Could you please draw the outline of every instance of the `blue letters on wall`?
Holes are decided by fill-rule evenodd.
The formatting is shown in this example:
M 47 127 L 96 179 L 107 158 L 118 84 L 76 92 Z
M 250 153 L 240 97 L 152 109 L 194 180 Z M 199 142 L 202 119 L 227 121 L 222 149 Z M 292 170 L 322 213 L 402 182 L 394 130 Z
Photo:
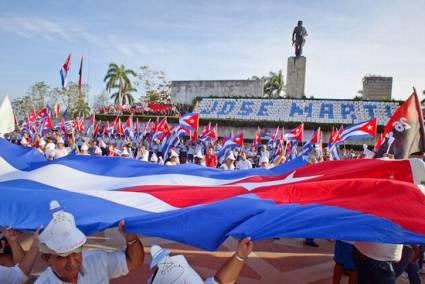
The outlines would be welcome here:
M 239 115 L 247 116 L 253 112 L 252 105 L 253 107 L 254 102 L 252 101 L 243 101 L 241 104 L 240 110 L 238 114 Z
M 226 115 L 230 113 L 234 108 L 236 103 L 235 101 L 225 101 L 222 108 L 217 114 L 220 115 Z
M 327 115 L 327 118 L 332 119 L 334 118 L 333 105 L 334 104 L 326 103 L 322 103 L 321 106 L 320 110 L 320 114 L 319 117 L 321 118 L 325 118 L 325 115 Z
M 273 106 L 273 103 L 269 101 L 265 101 L 267 102 L 262 102 L 260 106 L 259 110 L 257 114 L 257 116 L 268 116 L 268 111 L 269 107 Z

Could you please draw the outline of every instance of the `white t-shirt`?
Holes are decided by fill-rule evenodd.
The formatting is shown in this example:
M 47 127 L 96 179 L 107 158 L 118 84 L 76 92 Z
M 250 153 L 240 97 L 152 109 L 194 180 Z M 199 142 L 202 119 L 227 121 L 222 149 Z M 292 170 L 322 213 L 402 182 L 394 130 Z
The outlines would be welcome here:
M 393 244 L 375 243 L 359 242 L 355 242 L 354 245 L 361 253 L 370 258 L 380 261 L 393 261 L 398 262 L 401 258 L 403 245 L 399 244 Z
M 69 153 L 67 149 L 65 148 L 61 148 L 63 149 L 57 149 L 55 150 L 55 154 L 54 158 L 57 159 L 61 158 L 62 157 L 67 156 Z
M 423 160 L 416 158 L 411 158 L 409 160 L 412 171 L 412 172 L 414 183 L 418 185 L 425 181 L 425 163 Z
M 0 283 L 5 284 L 19 284 L 25 282 L 27 279 L 27 277 L 18 266 L 10 267 L 0 266 Z
M 121 251 L 108 253 L 103 251 L 83 251 L 83 265 L 77 281 L 78 284 L 108 284 L 110 279 L 117 278 L 127 274 L 129 271 L 127 265 L 125 252 Z M 49 266 L 39 277 L 34 284 L 67 284 L 64 282 L 57 277 Z
M 220 167 L 220 169 L 227 170 L 234 170 L 235 168 L 233 164 L 229 167 L 228 167 L 226 163 L 223 163 Z
M 136 158 L 137 160 L 148 161 L 149 157 L 149 153 L 146 149 L 143 153 L 139 151 L 138 152 Z
M 252 165 L 250 161 L 246 159 L 247 160 L 239 160 L 236 165 L 236 168 L 239 169 L 251 169 L 252 167 Z

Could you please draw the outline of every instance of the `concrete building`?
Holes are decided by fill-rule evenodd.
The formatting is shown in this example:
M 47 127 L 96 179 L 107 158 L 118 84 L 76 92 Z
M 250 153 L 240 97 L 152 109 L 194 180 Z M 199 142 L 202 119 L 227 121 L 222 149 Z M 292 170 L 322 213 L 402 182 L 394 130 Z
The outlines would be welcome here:
M 393 79 L 392 77 L 372 76 L 365 76 L 363 79 L 363 92 L 362 96 L 364 100 L 390 100 L 392 93 L 392 85 Z
M 287 68 L 286 94 L 288 98 L 297 98 L 299 99 L 305 96 L 304 89 L 305 91 L 305 85 L 306 63 L 306 57 L 302 56 L 298 57 L 288 57 Z
M 172 81 L 171 86 L 171 103 L 192 104 L 194 99 L 198 97 L 250 97 L 259 98 L 263 97 L 263 80 L 199 80 L 195 81 Z

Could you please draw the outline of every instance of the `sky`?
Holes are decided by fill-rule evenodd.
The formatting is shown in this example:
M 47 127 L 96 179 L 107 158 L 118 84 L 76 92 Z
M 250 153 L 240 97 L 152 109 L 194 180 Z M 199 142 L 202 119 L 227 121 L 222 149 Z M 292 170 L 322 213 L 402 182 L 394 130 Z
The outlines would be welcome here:
M 354 98 L 362 88 L 362 77 L 369 74 L 393 77 L 393 99 L 407 99 L 414 85 L 421 94 L 425 87 L 425 0 L 398 1 L 394 0 L 334 0 L 288 1 L 214 0 L 144 1 L 140 0 L 102 1 L 59 1 L 55 0 L 37 1 L 24 0 L 16 1 L 0 0 L 0 97 L 7 95 L 13 98 L 25 95 L 26 90 L 36 81 L 44 81 L 52 87 L 60 87 L 59 71 L 68 54 L 72 53 L 70 79 L 77 82 L 80 57 L 84 56 L 84 82 L 89 83 L 89 96 L 91 101 L 105 89 L 103 80 L 109 63 L 123 64 L 128 68 L 138 71 L 140 66 L 147 65 L 154 69 L 165 71 L 169 80 L 195 80 L 246 79 L 254 75 L 259 76 L 267 75 L 271 71 L 282 70 L 286 75 L 287 58 L 294 53 L 291 43 L 292 31 L 298 20 L 303 20 L 308 33 L 304 50 L 307 61 L 305 94 L 318 98 Z

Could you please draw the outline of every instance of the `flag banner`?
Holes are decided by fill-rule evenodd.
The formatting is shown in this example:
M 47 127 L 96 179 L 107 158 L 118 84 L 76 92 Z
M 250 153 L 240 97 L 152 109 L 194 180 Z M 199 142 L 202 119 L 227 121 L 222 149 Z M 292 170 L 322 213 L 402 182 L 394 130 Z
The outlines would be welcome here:
M 419 100 L 415 92 L 394 112 L 394 113 L 385 128 L 383 134 L 385 141 L 380 141 L 380 145 L 375 145 L 379 148 L 376 152 L 375 157 L 381 157 L 385 154 L 392 153 L 396 159 L 408 158 L 410 154 L 421 151 L 425 151 L 425 145 L 424 122 Z
M 0 105 L 0 137 L 2 137 L 5 133 L 9 133 L 15 130 L 15 119 L 13 109 L 10 101 L 8 97 L 6 96 Z
M 68 73 L 70 69 L 70 63 L 71 55 L 70 53 L 67 57 L 65 62 L 62 67 L 60 71 L 61 81 L 62 88 L 64 88 L 65 90 L 67 83 L 67 79 Z
M 82 84 L 83 74 L 82 75 L 83 67 L 83 55 L 81 58 L 80 64 L 79 71 L 78 75 L 79 73 L 78 88 L 78 93 L 81 97 L 82 88 Z
M 50 219 L 49 204 L 51 200 L 58 200 L 66 210 L 74 214 L 79 228 L 88 235 L 117 225 L 121 219 L 126 219 L 126 229 L 130 232 L 173 240 L 205 249 L 214 250 L 229 236 L 241 237 L 250 235 L 254 241 L 272 237 L 305 237 L 391 243 L 425 243 L 425 198 L 419 188 L 413 184 L 412 169 L 409 160 L 386 161 L 373 159 L 363 160 L 331 161 L 308 166 L 301 157 L 269 170 L 259 168 L 250 170 L 226 171 L 189 164 L 171 167 L 122 158 L 73 155 L 49 162 L 36 150 L 11 144 L 0 138 L 0 189 L 2 196 L 2 205 L 0 209 L 0 226 L 23 230 L 34 229 L 41 225 L 46 226 Z

